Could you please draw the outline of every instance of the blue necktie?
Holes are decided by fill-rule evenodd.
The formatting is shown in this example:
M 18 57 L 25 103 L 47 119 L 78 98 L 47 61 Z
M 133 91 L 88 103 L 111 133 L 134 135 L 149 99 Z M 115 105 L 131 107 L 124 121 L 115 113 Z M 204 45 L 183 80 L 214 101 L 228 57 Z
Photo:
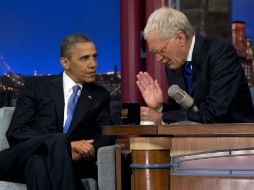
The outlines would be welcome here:
M 186 89 L 188 93 L 190 93 L 192 86 L 192 72 L 191 65 L 191 61 L 186 61 L 184 65 L 183 71 L 185 84 Z
M 80 86 L 78 85 L 76 85 L 72 87 L 73 92 L 70 97 L 68 103 L 67 113 L 67 117 L 64 127 L 63 132 L 66 134 L 67 133 L 71 123 L 75 109 L 76 106 L 78 101 L 78 95 L 77 93 L 80 88 Z

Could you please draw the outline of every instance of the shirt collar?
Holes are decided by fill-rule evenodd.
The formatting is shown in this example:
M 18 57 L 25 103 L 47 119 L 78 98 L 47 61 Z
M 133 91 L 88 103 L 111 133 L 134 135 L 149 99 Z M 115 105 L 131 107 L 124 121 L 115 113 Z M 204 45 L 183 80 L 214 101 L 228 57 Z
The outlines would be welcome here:
M 67 75 L 65 71 L 63 73 L 63 87 L 65 92 L 68 91 L 72 91 L 72 87 L 76 85 L 79 85 L 81 90 L 82 90 L 83 85 L 79 84 L 77 84 Z
M 195 34 L 192 38 L 191 46 L 190 47 L 186 61 L 192 61 L 192 56 L 195 42 Z

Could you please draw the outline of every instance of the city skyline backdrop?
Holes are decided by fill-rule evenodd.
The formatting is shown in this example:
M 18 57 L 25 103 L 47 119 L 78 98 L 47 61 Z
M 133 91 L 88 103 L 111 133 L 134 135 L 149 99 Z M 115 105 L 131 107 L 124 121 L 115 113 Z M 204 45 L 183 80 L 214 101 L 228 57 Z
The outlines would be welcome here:
M 27 0 L 20 1 L 16 0 L 0 0 L 0 64 L 5 63 L 9 65 L 11 70 L 18 74 L 33 75 L 35 69 L 40 74 L 46 75 L 49 74 L 57 74 L 61 72 L 62 68 L 59 62 L 59 46 L 63 37 L 71 33 L 83 33 L 91 37 L 94 41 L 97 48 L 98 55 L 98 73 L 113 71 L 115 64 L 120 69 L 120 0 L 108 0 L 102 1 L 82 0 L 76 0 L 71 3 L 67 0 L 58 1 L 40 0 L 37 1 Z M 254 39 L 254 25 L 253 21 L 254 15 L 254 4 L 253 0 L 232 0 L 232 21 L 239 20 L 246 22 L 246 36 Z M 0 75 L 3 75 L 7 68 L 0 68 Z

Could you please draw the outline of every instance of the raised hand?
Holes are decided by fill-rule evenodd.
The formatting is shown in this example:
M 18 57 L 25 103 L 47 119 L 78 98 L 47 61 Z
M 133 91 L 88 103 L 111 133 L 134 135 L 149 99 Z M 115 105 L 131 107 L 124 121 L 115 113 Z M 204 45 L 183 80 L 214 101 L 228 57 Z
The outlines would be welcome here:
M 157 109 L 161 107 L 163 103 L 163 98 L 162 91 L 159 84 L 158 84 L 157 80 L 155 80 L 146 72 L 139 72 L 138 76 L 137 74 L 137 79 L 136 83 L 148 107 L 155 109 Z

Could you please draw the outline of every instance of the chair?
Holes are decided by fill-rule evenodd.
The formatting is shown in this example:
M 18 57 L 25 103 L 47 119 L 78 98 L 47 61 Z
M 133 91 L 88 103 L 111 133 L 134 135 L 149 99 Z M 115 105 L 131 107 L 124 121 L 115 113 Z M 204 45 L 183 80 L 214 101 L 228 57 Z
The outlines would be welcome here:
M 97 161 L 98 167 L 98 186 L 95 180 L 91 178 L 82 179 L 82 181 L 86 190 L 115 190 L 115 178 L 116 180 L 115 171 L 115 152 L 116 148 L 120 148 L 124 146 L 122 145 L 114 145 L 110 146 L 102 147 L 98 150 L 98 163 Z M 13 107 L 2 107 L 4 108 L 0 108 L 0 151 L 9 147 L 8 141 L 7 140 L 5 134 L 8 128 L 15 108 Z M 12 182 L 0 181 L 0 190 L 25 190 L 27 189 L 25 184 L 16 183 Z

